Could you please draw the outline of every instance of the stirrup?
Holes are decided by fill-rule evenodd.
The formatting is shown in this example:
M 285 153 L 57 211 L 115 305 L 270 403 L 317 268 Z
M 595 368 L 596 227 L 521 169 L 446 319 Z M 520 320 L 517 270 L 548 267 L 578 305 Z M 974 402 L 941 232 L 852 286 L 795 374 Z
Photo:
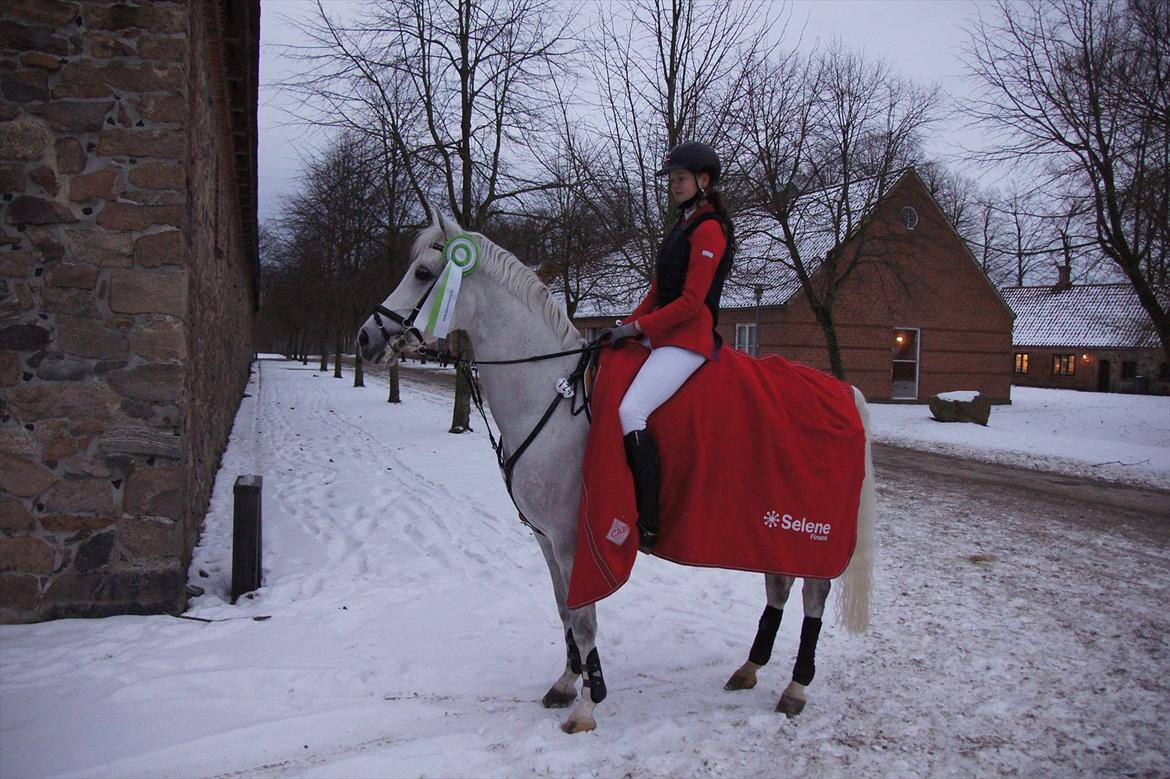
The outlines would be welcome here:
M 646 528 L 640 520 L 637 525 L 639 537 L 639 550 L 647 551 L 653 548 L 660 538 L 660 531 L 656 528 Z

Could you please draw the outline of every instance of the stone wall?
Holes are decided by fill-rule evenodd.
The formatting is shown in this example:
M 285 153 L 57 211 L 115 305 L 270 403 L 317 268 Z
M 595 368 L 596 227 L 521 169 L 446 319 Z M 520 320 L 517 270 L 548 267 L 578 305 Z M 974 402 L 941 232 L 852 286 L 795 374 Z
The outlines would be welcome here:
M 0 363 L 0 621 L 181 610 L 185 602 L 186 567 L 251 356 L 252 270 L 254 259 L 242 239 L 229 114 L 222 107 L 223 65 L 208 55 L 218 47 L 216 2 L 63 2 L 59 0 L 10 0 L 0 9 Z

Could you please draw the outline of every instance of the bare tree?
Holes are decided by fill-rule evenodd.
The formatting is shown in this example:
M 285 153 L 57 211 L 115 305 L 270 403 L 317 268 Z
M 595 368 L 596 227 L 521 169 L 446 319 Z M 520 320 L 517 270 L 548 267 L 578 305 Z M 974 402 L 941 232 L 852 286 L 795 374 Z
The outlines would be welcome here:
M 966 103 L 970 115 L 1000 133 L 1002 142 L 984 158 L 1027 166 L 1059 200 L 1079 204 L 1075 211 L 1087 214 L 1091 239 L 1128 280 L 1149 315 L 1170 360 L 1170 271 L 1168 265 L 1170 226 L 1170 7 L 1162 0 L 1077 0 L 1008 2 L 999 0 L 994 19 L 980 18 L 971 30 L 967 66 L 983 88 L 982 95 Z
M 548 73 L 560 70 L 572 50 L 571 15 L 550 0 L 403 0 L 389 5 L 370 6 L 346 26 L 333 19 L 319 2 L 315 19 L 302 25 L 315 42 L 299 54 L 311 66 L 307 75 L 293 87 L 313 101 L 320 119 L 368 127 L 392 144 L 422 205 L 441 204 L 466 228 L 482 231 L 498 204 L 554 185 L 533 178 L 546 123 Z M 469 430 L 469 390 L 460 374 L 451 432 Z M 456 354 L 471 355 L 465 334 L 456 331 L 447 342 Z
M 666 151 L 684 140 L 700 140 L 719 148 L 726 159 L 734 155 L 729 130 L 732 111 L 750 71 L 747 64 L 764 57 L 775 37 L 774 5 L 762 2 L 726 3 L 691 0 L 636 0 L 627 5 L 599 6 L 591 67 L 597 79 L 594 134 L 605 144 L 591 165 L 594 190 L 602 197 L 620 199 L 626 207 L 612 224 L 615 245 L 620 246 L 627 264 L 648 281 L 652 274 L 655 251 L 669 219 L 661 185 L 655 174 Z
M 779 263 L 795 276 L 824 336 L 831 372 L 845 379 L 834 314 L 838 292 L 857 268 L 883 259 L 866 217 L 920 151 L 920 134 L 933 121 L 938 105 L 938 90 L 919 86 L 891 71 L 883 61 L 869 61 L 836 42 L 808 57 L 790 55 L 753 64 L 736 124 L 741 150 L 737 160 L 748 198 L 759 218 L 757 228 L 782 247 L 779 256 L 755 259 Z M 753 258 L 740 258 L 749 267 Z

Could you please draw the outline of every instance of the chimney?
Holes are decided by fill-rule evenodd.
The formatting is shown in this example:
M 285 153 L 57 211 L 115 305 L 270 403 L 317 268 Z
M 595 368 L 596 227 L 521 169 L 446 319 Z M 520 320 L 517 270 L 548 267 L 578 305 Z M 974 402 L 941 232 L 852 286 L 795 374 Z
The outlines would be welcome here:
M 1054 292 L 1059 292 L 1068 289 L 1072 286 L 1071 279 L 1071 267 L 1067 264 L 1058 267 L 1058 280 L 1051 290 Z

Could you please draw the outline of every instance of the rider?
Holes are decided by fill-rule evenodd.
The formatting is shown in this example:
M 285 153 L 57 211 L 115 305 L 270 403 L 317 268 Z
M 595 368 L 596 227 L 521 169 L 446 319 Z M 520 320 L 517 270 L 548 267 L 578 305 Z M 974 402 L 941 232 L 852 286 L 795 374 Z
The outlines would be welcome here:
M 715 330 L 722 288 L 734 255 L 733 225 L 716 186 L 722 165 L 716 151 L 706 144 L 692 141 L 679 144 L 666 155 L 658 175 L 669 175 L 670 191 L 679 211 L 678 219 L 660 245 L 649 292 L 622 325 L 604 331 L 614 345 L 631 337 L 651 352 L 621 400 L 619 414 L 626 454 L 633 474 L 641 546 L 650 548 L 658 538 L 659 459 L 655 445 L 646 430 L 648 416 L 668 400 L 707 359 L 714 359 L 722 340 Z

